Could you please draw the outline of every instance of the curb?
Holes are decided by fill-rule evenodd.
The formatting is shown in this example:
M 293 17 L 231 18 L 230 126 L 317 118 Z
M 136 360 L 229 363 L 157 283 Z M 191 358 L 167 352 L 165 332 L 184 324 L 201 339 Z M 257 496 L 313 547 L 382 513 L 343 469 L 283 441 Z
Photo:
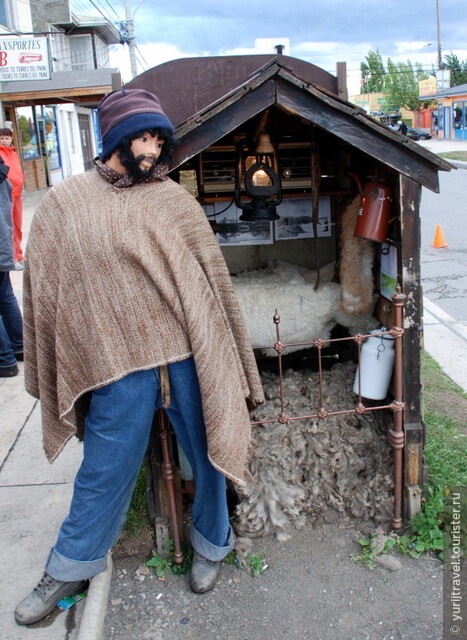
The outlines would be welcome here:
M 90 582 L 86 602 L 79 626 L 79 630 L 76 640 L 102 640 L 104 624 L 112 574 L 113 561 L 109 553 L 107 561 L 107 566 L 106 570 L 96 575 Z
M 467 169 L 467 162 L 465 161 L 456 160 L 448 159 L 448 161 L 456 167 L 459 168 Z

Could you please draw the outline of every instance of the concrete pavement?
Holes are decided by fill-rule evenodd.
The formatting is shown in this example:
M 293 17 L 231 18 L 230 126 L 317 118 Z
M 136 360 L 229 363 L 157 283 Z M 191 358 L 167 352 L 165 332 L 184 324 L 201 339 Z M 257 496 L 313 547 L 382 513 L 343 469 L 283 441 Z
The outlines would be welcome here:
M 19 363 L 20 373 L 16 378 L 0 379 L 0 494 L 2 515 L 0 522 L 0 561 L 2 568 L 0 575 L 0 635 L 5 640 L 96 640 L 101 638 L 110 581 L 111 568 L 93 580 L 87 598 L 65 613 L 51 615 L 44 621 L 28 628 L 17 626 L 12 615 L 18 601 L 27 594 L 40 578 L 46 554 L 55 541 L 57 530 L 68 509 L 74 476 L 81 460 L 81 445 L 75 440 L 71 441 L 53 465 L 46 461 L 41 444 L 40 413 L 38 403 L 24 391 L 23 364 Z M 425 301 L 425 347 L 438 361 L 451 378 L 465 390 L 467 386 L 467 364 L 464 359 L 461 367 L 459 354 L 466 353 L 467 326 L 456 322 L 430 301 Z M 43 193 L 25 197 L 24 235 L 26 240 L 34 209 Z M 13 272 L 11 276 L 17 299 L 22 301 L 22 272 Z M 432 141 L 433 148 L 437 150 L 439 141 Z
M 424 296 L 424 348 L 434 358 L 449 377 L 465 391 L 467 391 L 467 326 L 465 322 L 460 322 L 448 314 L 439 306 Z M 462 151 L 467 152 L 467 140 L 446 140 L 433 139 L 425 141 L 419 141 L 419 145 L 435 153 L 443 153 L 455 151 Z M 449 160 L 456 166 L 458 171 L 467 174 L 467 162 Z M 444 249 L 435 249 L 432 251 L 443 251 L 447 257 L 450 250 L 448 246 Z
M 12 379 L 0 378 L 0 498 L 2 506 L 0 529 L 0 637 L 5 640 L 98 640 L 101 636 L 110 581 L 111 568 L 91 581 L 88 597 L 66 612 L 50 615 L 46 620 L 30 627 L 21 627 L 15 623 L 13 613 L 15 606 L 35 585 L 41 577 L 46 556 L 56 537 L 60 525 L 68 510 L 74 477 L 81 461 L 82 447 L 74 438 L 52 466 L 43 453 L 39 402 L 24 391 L 23 363 L 19 362 L 20 374 Z M 23 231 L 25 245 L 34 209 L 44 192 L 38 192 L 25 198 Z M 11 278 L 18 301 L 22 303 L 22 272 L 11 272 Z

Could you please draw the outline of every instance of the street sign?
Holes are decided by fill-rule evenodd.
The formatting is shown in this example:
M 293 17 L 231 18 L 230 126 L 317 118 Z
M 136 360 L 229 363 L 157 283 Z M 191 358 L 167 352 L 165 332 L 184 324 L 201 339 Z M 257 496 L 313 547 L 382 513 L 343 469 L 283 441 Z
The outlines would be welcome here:
M 48 42 L 46 37 L 14 36 L 7 36 L 5 37 L 0 37 L 0 82 L 50 79 L 50 69 L 48 49 Z

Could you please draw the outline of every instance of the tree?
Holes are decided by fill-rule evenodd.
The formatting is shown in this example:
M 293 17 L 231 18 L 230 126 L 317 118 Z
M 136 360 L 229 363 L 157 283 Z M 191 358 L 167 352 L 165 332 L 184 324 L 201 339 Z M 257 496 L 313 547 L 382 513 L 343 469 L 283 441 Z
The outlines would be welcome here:
M 26 145 L 30 142 L 31 138 L 31 126 L 29 120 L 23 115 L 18 116 L 18 126 L 20 133 L 21 141 L 22 145 Z
M 429 105 L 430 101 L 424 103 L 419 101 L 419 81 L 428 78 L 428 74 L 423 70 L 420 63 L 415 63 L 415 68 L 409 59 L 407 62 L 394 62 L 388 57 L 387 66 L 388 70 L 385 76 L 385 90 L 387 101 L 393 109 L 397 110 L 404 108 L 412 111 L 416 111 Z
M 456 54 L 451 53 L 444 56 L 444 60 L 443 67 L 451 71 L 451 86 L 458 86 L 467 83 L 467 60 L 460 61 Z
M 361 89 L 361 93 L 372 93 L 384 91 L 385 77 L 386 72 L 384 66 L 381 55 L 378 49 L 376 51 L 370 50 L 366 57 L 366 62 L 361 62 L 361 74 L 362 80 Z

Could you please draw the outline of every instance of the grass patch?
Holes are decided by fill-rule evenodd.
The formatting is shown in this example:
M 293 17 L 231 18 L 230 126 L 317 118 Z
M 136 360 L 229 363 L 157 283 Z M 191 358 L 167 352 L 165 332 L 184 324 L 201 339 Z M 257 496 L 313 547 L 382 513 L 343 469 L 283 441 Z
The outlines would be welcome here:
M 185 547 L 183 549 L 183 564 L 176 564 L 174 561 L 174 548 L 173 541 L 169 540 L 166 547 L 166 556 L 162 557 L 153 551 L 153 556 L 144 564 L 147 566 L 152 568 L 158 578 L 163 578 L 167 570 L 176 576 L 185 575 L 190 571 L 193 558 L 193 549 Z
M 467 400 L 467 393 L 464 393 L 461 388 L 448 377 L 443 371 L 439 365 L 426 351 L 421 351 L 421 377 L 424 388 L 427 394 L 425 398 L 428 404 L 430 400 L 429 393 L 435 391 L 452 391 L 459 395 L 463 399 Z
M 144 465 L 140 470 L 135 488 L 125 522 L 122 532 L 124 537 L 135 537 L 141 530 L 145 529 L 150 525 L 149 510 L 147 499 L 147 486 Z
M 450 487 L 465 486 L 467 482 L 467 433 L 465 419 L 467 412 L 467 396 L 442 370 L 435 360 L 425 352 L 421 353 L 421 377 L 423 385 L 424 411 L 424 420 L 427 426 L 425 456 L 429 471 L 429 479 L 426 498 L 422 501 L 422 511 L 414 517 L 410 532 L 400 535 L 392 532 L 382 552 L 386 553 L 393 549 L 416 558 L 423 552 L 434 553 L 441 557 L 443 546 L 444 508 L 444 498 Z M 372 543 L 375 536 L 372 534 L 366 538 L 357 541 L 361 548 L 360 554 L 354 558 L 372 570 L 375 566 L 374 559 L 376 555 Z
M 437 154 L 438 155 L 443 158 L 448 159 L 462 161 L 466 161 L 467 163 L 467 151 L 453 151 L 449 152 L 445 152 Z
M 429 480 L 426 498 L 423 502 L 421 512 L 414 518 L 411 535 L 402 536 L 397 546 L 403 552 L 411 551 L 413 555 L 427 551 L 440 552 L 442 548 L 443 522 L 443 504 L 445 492 L 449 486 L 464 486 L 467 482 L 467 470 L 465 462 L 467 458 L 467 436 L 462 432 L 465 428 L 465 416 L 467 412 L 467 396 L 442 370 L 436 361 L 425 352 L 421 353 L 421 376 L 424 392 L 424 420 L 427 426 L 425 456 L 429 471 Z
M 261 550 L 257 555 L 248 554 L 246 558 L 247 562 L 247 566 L 249 570 L 252 577 L 258 577 L 262 572 L 266 570 L 267 566 L 268 566 L 265 561 L 265 551 Z
M 163 557 L 154 551 L 152 556 L 149 560 L 145 562 L 145 565 L 153 569 L 158 578 L 163 578 L 167 570 L 177 576 L 186 574 L 190 571 L 193 559 L 193 549 L 186 547 L 183 550 L 184 559 L 181 565 L 175 564 L 173 555 L 174 549 L 172 540 L 169 540 Z M 261 551 L 258 555 L 248 555 L 246 565 L 252 577 L 258 577 L 267 567 L 265 560 L 265 552 Z M 221 562 L 240 568 L 240 564 L 238 560 L 234 549 Z

